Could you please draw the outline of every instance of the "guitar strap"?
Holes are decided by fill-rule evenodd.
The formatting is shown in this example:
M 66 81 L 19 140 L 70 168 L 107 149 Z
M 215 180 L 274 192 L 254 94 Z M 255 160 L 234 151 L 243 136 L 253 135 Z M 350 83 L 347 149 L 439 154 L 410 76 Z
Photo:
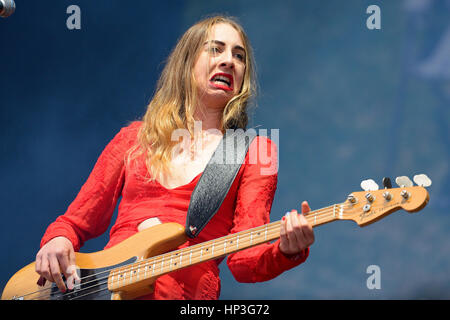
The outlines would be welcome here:
M 241 166 L 244 161 L 250 144 L 257 135 L 255 130 L 252 129 L 248 130 L 238 129 L 236 130 L 227 130 L 211 158 L 192 193 L 187 214 L 185 231 L 188 237 L 195 238 L 219 209 L 233 182 Z

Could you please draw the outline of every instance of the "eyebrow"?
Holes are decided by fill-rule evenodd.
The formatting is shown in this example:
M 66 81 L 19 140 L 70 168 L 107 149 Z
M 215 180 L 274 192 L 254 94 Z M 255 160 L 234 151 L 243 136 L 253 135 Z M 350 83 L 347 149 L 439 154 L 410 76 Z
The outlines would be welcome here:
M 203 44 L 207 44 L 208 42 L 212 42 L 219 45 L 223 46 L 227 45 L 223 42 L 218 40 L 209 40 L 211 41 L 207 41 Z M 243 51 L 244 53 L 246 52 L 244 48 L 241 46 L 237 45 L 233 48 L 236 49 Z

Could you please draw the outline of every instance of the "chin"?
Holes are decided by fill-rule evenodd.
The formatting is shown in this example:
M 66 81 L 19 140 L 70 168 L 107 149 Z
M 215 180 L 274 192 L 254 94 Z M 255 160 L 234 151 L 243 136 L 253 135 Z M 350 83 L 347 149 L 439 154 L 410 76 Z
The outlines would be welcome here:
M 227 92 L 221 92 L 223 93 L 214 92 L 216 93 L 208 94 L 206 97 L 204 94 L 203 98 L 201 94 L 200 95 L 200 99 L 202 102 L 202 104 L 207 106 L 225 108 L 225 107 L 230 100 L 234 97 L 234 94 L 231 94 Z

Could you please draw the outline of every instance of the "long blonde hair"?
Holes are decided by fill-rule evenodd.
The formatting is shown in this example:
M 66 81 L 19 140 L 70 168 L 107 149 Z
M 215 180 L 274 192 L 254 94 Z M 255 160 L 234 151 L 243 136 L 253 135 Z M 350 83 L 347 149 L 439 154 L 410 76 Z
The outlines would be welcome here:
M 128 163 L 140 155 L 145 154 L 145 159 L 147 170 L 150 175 L 149 180 L 154 180 L 168 169 L 171 158 L 172 150 L 177 142 L 171 139 L 174 130 L 182 128 L 189 130 L 193 134 L 194 115 L 197 98 L 197 90 L 194 79 L 193 70 L 203 44 L 207 39 L 214 25 L 221 23 L 229 24 L 237 30 L 240 35 L 246 49 L 245 62 L 245 72 L 242 87 L 239 93 L 231 99 L 224 108 L 221 123 L 221 131 L 232 128 L 246 128 L 248 121 L 248 109 L 249 103 L 256 93 L 256 81 L 255 68 L 252 50 L 248 39 L 242 27 L 235 18 L 223 16 L 214 16 L 201 20 L 188 29 L 180 39 L 171 53 L 157 83 L 156 91 L 148 106 L 145 114 L 142 119 L 143 123 L 138 133 L 138 143 L 129 151 L 127 159 Z

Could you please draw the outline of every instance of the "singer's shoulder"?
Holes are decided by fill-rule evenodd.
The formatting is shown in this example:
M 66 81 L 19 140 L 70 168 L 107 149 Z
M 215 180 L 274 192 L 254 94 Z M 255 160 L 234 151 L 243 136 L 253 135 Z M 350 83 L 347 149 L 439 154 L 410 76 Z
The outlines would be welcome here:
M 122 127 L 116 135 L 114 139 L 117 142 L 124 142 L 128 144 L 130 143 L 134 143 L 137 139 L 138 132 L 141 127 L 143 122 L 141 121 L 133 121 L 129 123 L 126 126 Z
M 135 132 L 139 130 L 143 123 L 142 121 L 130 121 L 126 126 L 122 128 L 122 130 L 129 131 L 133 131 Z

